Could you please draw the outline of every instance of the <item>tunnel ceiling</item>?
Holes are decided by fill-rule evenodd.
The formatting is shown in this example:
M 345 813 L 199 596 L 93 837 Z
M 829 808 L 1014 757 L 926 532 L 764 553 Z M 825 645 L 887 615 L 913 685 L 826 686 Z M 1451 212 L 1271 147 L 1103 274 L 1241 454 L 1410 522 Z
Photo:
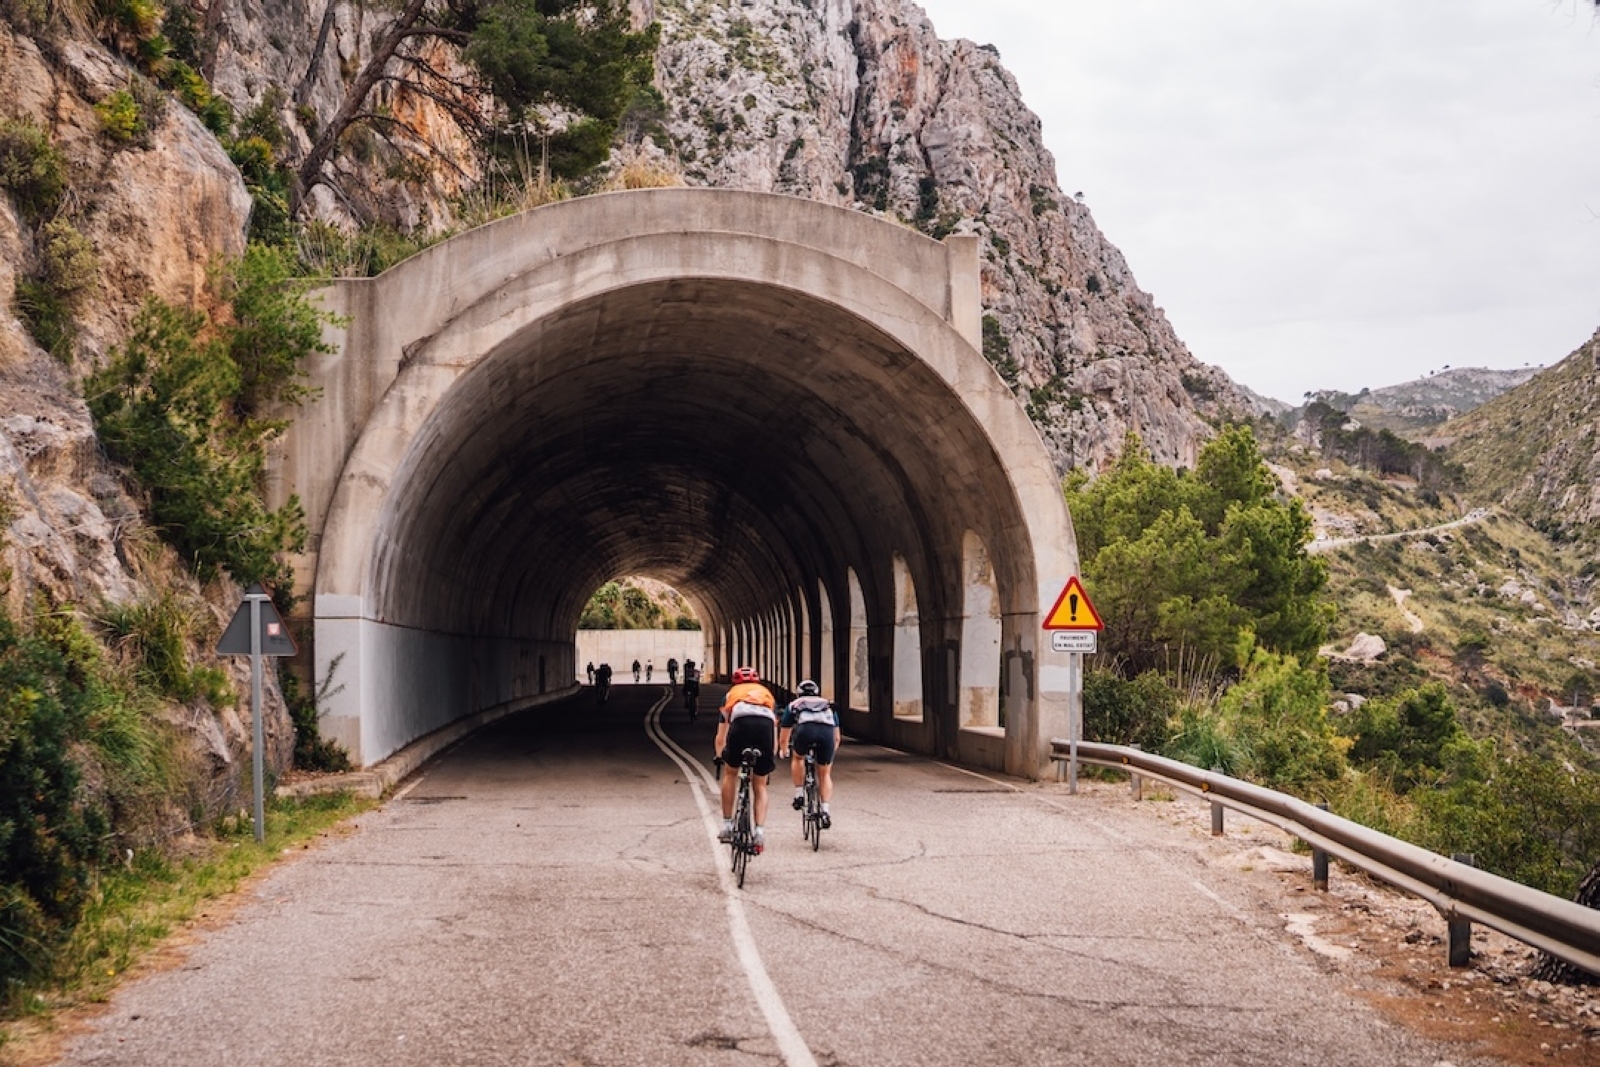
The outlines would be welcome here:
M 666 581 L 689 597 L 704 619 L 754 615 L 822 575 L 837 599 L 845 566 L 854 566 L 871 596 L 885 587 L 889 554 L 899 551 L 911 565 L 925 611 L 937 593 L 934 560 L 959 550 L 961 530 L 994 531 L 1020 522 L 1004 471 L 987 437 L 938 374 L 873 327 L 811 299 L 765 285 L 692 278 L 625 288 L 564 308 L 490 353 L 451 390 L 412 445 L 390 495 L 372 582 L 379 619 L 478 634 L 570 635 L 587 596 L 608 577 L 639 573 Z

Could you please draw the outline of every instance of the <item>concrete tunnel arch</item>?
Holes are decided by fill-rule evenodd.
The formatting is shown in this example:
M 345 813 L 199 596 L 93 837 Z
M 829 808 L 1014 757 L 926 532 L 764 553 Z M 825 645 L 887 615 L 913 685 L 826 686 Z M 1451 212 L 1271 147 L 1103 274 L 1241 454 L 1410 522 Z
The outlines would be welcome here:
M 781 683 L 798 673 L 833 679 L 849 732 L 911 749 L 1033 776 L 1048 766 L 1048 738 L 1066 733 L 1065 657 L 1040 646 L 1039 616 L 1076 568 L 1076 547 L 1054 469 L 1037 433 L 980 352 L 977 238 L 934 240 L 890 222 L 794 197 L 673 188 L 608 194 L 551 204 L 456 236 L 371 279 L 338 280 L 321 294 L 342 318 L 310 372 L 316 399 L 298 413 L 274 462 L 274 496 L 300 495 L 314 536 L 296 566 L 309 607 L 316 676 L 334 690 L 320 711 L 323 730 L 365 766 L 462 717 L 549 700 L 574 674 L 576 620 L 590 591 L 617 574 L 649 573 L 684 592 L 705 624 L 713 669 L 726 672 L 730 655 L 750 656 Z M 988 547 L 1003 645 L 987 686 L 1006 690 L 1006 726 L 961 726 L 966 547 L 974 536 Z M 897 629 L 897 565 L 916 589 L 922 716 L 894 717 Z M 852 635 L 854 583 L 865 613 L 867 699 L 849 699 L 859 647 L 820 634 Z

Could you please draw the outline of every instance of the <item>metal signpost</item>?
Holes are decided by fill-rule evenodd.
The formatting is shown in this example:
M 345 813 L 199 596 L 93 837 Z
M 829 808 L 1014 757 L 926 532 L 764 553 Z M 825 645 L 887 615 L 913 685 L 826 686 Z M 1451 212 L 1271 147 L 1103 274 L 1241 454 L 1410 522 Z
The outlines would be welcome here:
M 251 662 L 251 697 L 253 724 L 254 829 L 256 842 L 264 842 L 264 720 L 262 706 L 261 660 L 263 656 L 293 656 L 298 651 L 277 609 L 260 584 L 256 582 L 247 589 L 245 598 L 219 640 L 216 652 L 223 655 L 249 655 Z
M 1054 606 L 1043 620 L 1042 629 L 1051 631 L 1051 651 L 1068 653 L 1069 745 L 1069 759 L 1067 765 L 1069 793 L 1075 794 L 1077 789 L 1077 748 L 1082 732 L 1083 655 L 1096 653 L 1098 632 L 1103 628 L 1103 623 L 1084 590 L 1078 577 L 1074 574 L 1068 580 Z

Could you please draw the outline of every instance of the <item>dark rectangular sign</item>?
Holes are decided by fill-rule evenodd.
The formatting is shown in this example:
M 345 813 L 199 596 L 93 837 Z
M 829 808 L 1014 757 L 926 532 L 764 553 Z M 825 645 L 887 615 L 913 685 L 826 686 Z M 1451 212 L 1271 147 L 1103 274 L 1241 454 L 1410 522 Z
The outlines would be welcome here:
M 248 655 L 252 653 L 250 632 L 251 602 L 253 596 L 260 602 L 260 654 L 266 656 L 292 656 L 298 653 L 296 646 L 275 606 L 258 584 L 252 586 L 218 642 L 217 654 L 232 655 Z

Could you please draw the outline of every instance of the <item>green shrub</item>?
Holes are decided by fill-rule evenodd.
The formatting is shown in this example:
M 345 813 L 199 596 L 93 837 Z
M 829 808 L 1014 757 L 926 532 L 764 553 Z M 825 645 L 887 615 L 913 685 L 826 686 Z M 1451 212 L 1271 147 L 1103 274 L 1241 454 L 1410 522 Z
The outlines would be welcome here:
M 1349 755 L 1353 760 L 1376 767 L 1403 793 L 1421 784 L 1436 781 L 1444 769 L 1453 744 L 1465 740 L 1465 733 L 1457 720 L 1455 710 L 1442 684 L 1432 682 L 1405 692 L 1393 700 L 1371 699 L 1350 714 L 1345 724 L 1345 732 L 1353 741 Z
M 1578 882 L 1600 854 L 1600 775 L 1571 768 L 1563 762 L 1526 754 L 1490 760 L 1486 777 L 1460 781 L 1444 789 L 1419 790 L 1414 796 L 1422 816 L 1421 843 L 1443 853 L 1465 852 L 1473 854 L 1479 867 L 1567 899 L 1573 895 Z
M 20 121 L 0 120 L 0 186 L 10 194 L 23 218 L 33 225 L 53 217 L 58 210 L 67 185 L 65 160 L 45 131 L 28 119 Z
M 33 34 L 43 30 L 49 24 L 51 13 L 51 5 L 49 0 L 0 0 L 0 16 L 24 33 Z
M 45 223 L 41 229 L 40 254 L 42 269 L 41 280 L 57 295 L 72 305 L 94 285 L 98 277 L 98 258 L 92 243 L 65 218 L 56 218 Z
M 286 661 L 279 660 L 279 685 L 295 728 L 294 766 L 302 769 L 318 771 L 346 771 L 351 767 L 348 755 L 340 746 L 321 737 L 319 727 L 319 706 L 341 687 L 333 688 L 335 676 L 343 657 L 341 653 L 331 663 L 328 675 L 314 693 L 309 693 Z
M 102 441 L 113 458 L 130 466 L 149 495 L 149 516 L 165 538 L 207 579 L 225 569 L 242 583 L 259 581 L 275 588 L 289 588 L 290 576 L 278 553 L 298 549 L 304 538 L 303 517 L 297 500 L 279 511 L 268 510 L 259 495 L 264 427 L 234 417 L 231 410 L 238 393 L 239 371 L 217 340 L 203 340 L 203 316 L 152 301 L 140 313 L 128 338 L 103 369 L 90 378 L 85 392 Z
M 1326 714 L 1330 696 L 1326 675 L 1319 662 L 1308 668 L 1292 657 L 1259 650 L 1254 653 L 1243 677 L 1219 697 L 1217 713 L 1243 742 L 1248 753 L 1246 775 L 1261 785 L 1305 796 L 1340 778 L 1345 770 L 1344 752 L 1348 742 L 1337 736 Z
M 1345 773 L 1346 740 L 1336 735 L 1326 714 L 1330 693 L 1322 665 L 1304 666 L 1296 658 L 1255 649 L 1240 680 L 1222 692 L 1212 707 L 1201 701 L 1186 701 L 1181 708 L 1164 754 L 1205 768 L 1214 767 L 1264 786 L 1304 797 L 1324 792 Z
M 1177 696 L 1160 672 L 1149 671 L 1128 680 L 1111 671 L 1098 669 L 1085 672 L 1083 686 L 1084 733 L 1087 739 L 1111 744 L 1136 745 L 1150 751 L 1160 751 L 1169 738 L 1169 721 L 1177 710 Z
M 75 313 L 83 295 L 92 287 L 98 275 L 98 259 L 91 243 L 65 218 L 53 218 L 42 225 L 39 236 L 40 268 L 38 276 L 22 276 L 17 279 L 13 308 L 40 346 L 58 358 L 69 360 L 75 332 Z
M 1169 739 L 1163 751 L 1163 755 L 1209 770 L 1216 770 L 1231 776 L 1243 776 L 1248 763 L 1249 753 L 1243 741 L 1236 737 L 1231 727 L 1204 705 L 1186 702 L 1180 708 L 1171 730 Z
M 322 338 L 322 326 L 332 318 L 306 301 L 306 284 L 293 276 L 287 255 L 273 248 L 254 244 L 220 281 L 219 288 L 232 307 L 233 322 L 225 335 L 227 352 L 239 374 L 234 404 L 236 413 L 245 418 L 260 416 L 270 404 L 298 404 L 309 394 L 303 383 L 303 361 L 310 353 L 331 351 Z
M 226 137 L 233 127 L 234 115 L 232 107 L 225 98 L 216 93 L 206 79 L 188 63 L 181 60 L 172 60 L 163 64 L 161 82 L 175 92 L 182 103 L 200 118 L 203 124 L 218 138 Z
M 81 910 L 93 865 L 105 856 L 109 820 L 105 811 L 87 798 L 81 788 L 82 771 L 72 756 L 74 745 L 86 739 L 91 716 L 93 676 L 50 641 L 22 633 L 8 615 L 0 614 L 0 983 L 7 985 L 42 970 Z
M 198 613 L 186 607 L 170 592 L 154 600 L 124 606 L 112 605 L 105 608 L 100 620 L 113 644 L 121 648 L 133 662 L 138 676 L 148 687 L 177 702 L 186 704 L 202 699 L 215 708 L 233 704 L 234 697 L 224 671 L 218 668 L 199 666 L 191 662 L 191 649 L 204 634 L 204 624 Z
M 70 358 L 74 327 L 72 312 L 64 301 L 50 290 L 41 280 L 26 276 L 18 276 L 15 283 L 13 310 L 39 346 L 57 358 L 65 360 Z
M 263 408 L 276 402 L 294 403 L 304 395 L 299 360 L 321 347 L 320 323 L 332 319 L 305 302 L 303 284 L 290 278 L 282 254 L 256 246 L 218 281 L 233 305 L 232 323 L 208 323 L 201 315 L 152 300 L 140 313 L 126 341 L 87 383 L 86 394 L 103 443 L 114 458 L 130 466 L 148 493 L 150 519 L 205 579 L 224 569 L 242 583 L 258 581 L 285 593 L 293 583 L 280 554 L 301 548 L 305 535 L 303 511 L 296 497 L 274 512 L 261 498 L 262 442 L 277 426 L 261 418 Z
M 258 133 L 245 133 L 224 143 L 230 158 L 239 169 L 252 198 L 250 222 L 250 238 L 253 243 L 274 247 L 286 246 L 296 234 L 289 206 L 289 193 L 292 179 L 287 169 L 277 162 L 273 142 Z
M 149 129 L 142 107 L 129 90 L 117 90 L 96 104 L 94 109 L 99 119 L 102 131 L 113 141 L 125 143 L 139 141 L 145 137 Z

